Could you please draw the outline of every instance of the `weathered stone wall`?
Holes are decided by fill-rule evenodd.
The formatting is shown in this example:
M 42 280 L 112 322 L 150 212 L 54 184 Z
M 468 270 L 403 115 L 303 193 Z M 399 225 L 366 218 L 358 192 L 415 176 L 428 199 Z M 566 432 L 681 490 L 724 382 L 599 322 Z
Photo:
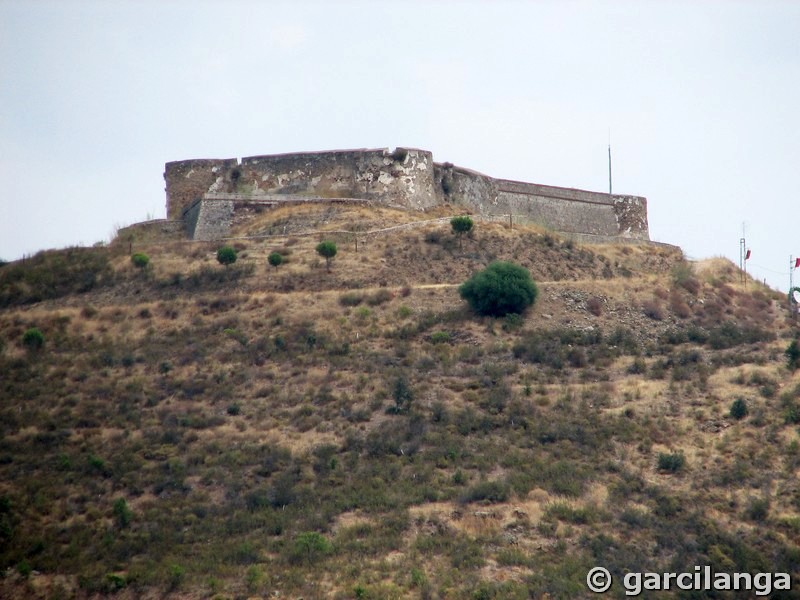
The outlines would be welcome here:
M 184 213 L 184 219 L 187 236 L 195 240 L 208 241 L 224 238 L 228 236 L 234 216 L 234 201 L 223 199 L 210 199 L 206 198 L 198 201 L 191 205 Z
M 424 209 L 436 205 L 433 190 L 433 163 L 431 153 L 423 150 L 399 148 L 391 153 L 388 149 L 368 150 L 346 150 L 326 152 L 260 156 L 243 158 L 237 192 L 245 191 L 255 195 L 262 194 L 296 194 L 335 198 L 364 198 L 416 209 Z
M 238 164 L 237 158 L 230 159 L 198 159 L 172 162 L 166 163 L 164 175 L 166 186 L 167 219 L 180 219 L 184 210 L 209 191 L 230 191 L 233 184 L 230 178 Z
M 167 163 L 165 171 L 168 214 L 170 218 L 185 218 L 187 231 L 194 239 L 213 239 L 231 225 L 234 206 L 223 202 L 221 196 L 228 194 L 257 201 L 274 197 L 354 198 L 419 210 L 443 204 L 455 204 L 483 215 L 513 214 L 517 217 L 561 232 L 649 240 L 646 199 L 640 197 L 612 195 L 596 192 L 497 179 L 449 164 L 434 164 L 430 152 L 409 148 L 399 148 L 392 152 L 387 149 L 344 150 L 246 157 L 239 162 L 235 159 L 193 160 Z M 193 203 L 205 196 L 210 202 Z
M 565 233 L 580 233 L 601 236 L 617 236 L 645 240 L 649 239 L 646 200 L 641 197 L 612 195 L 596 192 L 491 178 L 483 174 L 446 164 L 435 164 L 434 175 L 437 185 L 437 197 L 440 202 L 460 205 L 484 215 L 497 214 L 512 214 L 519 218 Z
M 423 150 L 399 148 L 392 153 L 388 149 L 366 150 L 346 150 L 245 157 L 240 162 L 235 159 L 209 159 L 168 162 L 165 171 L 168 218 L 179 218 L 185 209 L 205 194 L 224 193 L 248 194 L 254 196 L 277 194 L 307 195 L 334 198 L 363 198 L 420 210 L 432 207 L 436 202 L 433 186 L 433 162 L 431 153 Z

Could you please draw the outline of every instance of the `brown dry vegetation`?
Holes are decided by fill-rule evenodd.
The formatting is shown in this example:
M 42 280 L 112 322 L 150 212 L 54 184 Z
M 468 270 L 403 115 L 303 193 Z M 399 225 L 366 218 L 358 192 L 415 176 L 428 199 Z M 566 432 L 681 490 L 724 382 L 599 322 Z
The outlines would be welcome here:
M 800 576 L 800 487 L 795 480 L 800 463 L 800 376 L 787 367 L 784 350 L 797 331 L 785 316 L 782 296 L 750 281 L 744 289 L 732 264 L 715 259 L 694 270 L 674 249 L 650 246 L 581 246 L 537 228 L 480 223 L 459 249 L 447 223 L 358 237 L 330 230 L 367 231 L 430 217 L 386 209 L 346 206 L 266 210 L 236 234 L 287 232 L 283 237 L 232 240 L 240 259 L 227 269 L 216 263 L 214 243 L 141 244 L 152 265 L 142 273 L 131 265 L 127 247 L 52 252 L 0 270 L 0 596 L 11 598 L 157 597 L 194 598 L 498 598 L 583 597 L 587 569 L 601 563 L 618 576 L 627 571 L 691 571 L 697 563 L 722 571 L 785 571 Z M 521 318 L 491 319 L 472 315 L 458 296 L 457 285 L 495 259 L 513 260 L 529 269 L 539 285 L 538 303 Z M 313 248 L 323 238 L 340 245 L 330 273 Z M 47 340 L 39 352 L 24 348 L 21 337 L 29 327 L 39 327 Z M 731 403 L 740 397 L 748 405 L 745 418 L 731 417 Z M 266 263 L 273 250 L 286 260 L 277 270 Z

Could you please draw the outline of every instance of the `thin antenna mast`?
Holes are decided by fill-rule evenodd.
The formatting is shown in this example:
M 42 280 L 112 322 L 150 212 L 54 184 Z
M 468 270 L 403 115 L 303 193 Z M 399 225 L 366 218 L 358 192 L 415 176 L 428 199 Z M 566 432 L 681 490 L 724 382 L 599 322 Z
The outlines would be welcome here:
M 613 194 L 612 193 L 612 167 L 611 144 L 611 138 L 610 129 L 609 127 L 608 142 L 608 162 L 609 184 L 609 195 Z

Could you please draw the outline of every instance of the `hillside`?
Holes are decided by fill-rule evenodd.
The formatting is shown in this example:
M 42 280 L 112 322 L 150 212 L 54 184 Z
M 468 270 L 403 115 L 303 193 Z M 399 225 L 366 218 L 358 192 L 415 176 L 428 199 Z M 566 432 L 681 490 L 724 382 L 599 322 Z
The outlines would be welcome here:
M 750 280 L 743 286 L 733 265 L 719 258 L 691 266 L 677 249 L 652 245 L 583 246 L 536 228 L 478 221 L 474 233 L 459 244 L 446 222 L 368 233 L 421 219 L 451 216 L 444 207 L 431 215 L 359 206 L 307 207 L 266 211 L 236 226 L 236 235 L 280 236 L 234 240 L 238 262 L 225 268 L 216 262 L 217 243 L 114 242 L 110 247 L 47 252 L 0 269 L 0 596 L 4 598 L 588 598 L 585 576 L 594 565 L 606 566 L 618 581 L 628 571 L 692 571 L 697 564 L 722 572 L 786 572 L 800 578 L 800 434 L 800 374 L 788 367 L 785 351 L 798 329 L 786 316 L 785 297 Z M 539 300 L 522 318 L 476 317 L 459 297 L 458 284 L 496 259 L 513 261 L 529 269 L 539 287 Z M 334 239 L 340 247 L 329 271 L 313 249 L 321 239 Z M 45 335 L 42 348 L 25 347 L 23 334 L 34 326 Z M 151 264 L 143 271 L 131 265 L 130 251 L 147 253 Z M 279 269 L 266 263 L 273 250 L 285 258 Z M 728 597 L 714 592 L 679 597 Z M 746 413 L 730 416 L 736 400 Z M 617 584 L 610 597 L 626 597 Z

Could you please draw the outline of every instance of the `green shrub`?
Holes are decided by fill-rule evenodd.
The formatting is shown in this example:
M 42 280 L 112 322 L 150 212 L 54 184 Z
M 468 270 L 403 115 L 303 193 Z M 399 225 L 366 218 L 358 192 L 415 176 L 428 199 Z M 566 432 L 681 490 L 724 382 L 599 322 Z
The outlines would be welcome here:
M 667 471 L 673 473 L 680 471 L 685 466 L 685 457 L 681 451 L 677 453 L 659 453 L 658 458 L 658 468 L 663 471 Z
M 765 521 L 768 515 L 770 507 L 770 502 L 768 498 L 755 498 L 750 500 L 745 510 L 745 517 L 749 520 L 759 522 Z
M 366 303 L 371 306 L 377 306 L 384 303 L 389 301 L 393 298 L 393 294 L 388 290 L 383 288 L 378 290 L 374 293 L 366 298 Z
M 333 546 L 325 537 L 316 532 L 304 532 L 295 536 L 289 548 L 289 561 L 296 564 L 304 563 L 308 565 L 312 565 L 333 552 Z
M 22 342 L 25 347 L 32 351 L 37 351 L 41 349 L 45 342 L 45 338 L 43 334 L 39 329 L 34 327 L 25 331 L 22 338 Z
M 744 324 L 740 324 L 733 321 L 726 321 L 725 323 L 709 331 L 708 343 L 711 348 L 717 350 L 732 348 L 736 346 L 774 340 L 776 335 L 770 331 L 755 326 Z
M 23 560 L 17 564 L 17 570 L 20 575 L 24 578 L 28 578 L 32 573 L 33 569 L 30 565 L 26 560 Z
M 141 253 L 134 253 L 131 257 L 131 261 L 135 267 L 144 270 L 148 266 L 150 261 L 149 257 L 145 254 Z
M 321 241 L 316 247 L 316 252 L 320 255 L 325 258 L 326 262 L 327 269 L 330 270 L 331 259 L 337 254 L 337 247 L 335 243 L 331 241 Z
M 460 498 L 461 502 L 466 503 L 476 502 L 493 503 L 505 502 L 509 496 L 509 485 L 504 481 L 482 481 L 470 487 Z
M 748 413 L 748 409 L 747 404 L 745 400 L 741 398 L 737 398 L 731 405 L 730 410 L 730 416 L 736 420 L 740 420 L 744 418 Z
M 789 344 L 784 353 L 787 358 L 788 363 L 788 367 L 793 371 L 797 369 L 800 365 L 800 344 L 798 344 L 798 340 L 795 339 Z
M 277 269 L 283 262 L 283 256 L 278 252 L 273 252 L 269 254 L 268 259 L 269 264 Z
M 223 265 L 227 266 L 236 262 L 237 258 L 237 252 L 233 247 L 229 246 L 224 246 L 218 249 L 216 257 L 218 262 Z
M 167 574 L 168 580 L 168 589 L 171 591 L 178 589 L 183 582 L 186 574 L 186 569 L 178 564 L 174 563 L 169 565 Z
M 404 376 L 396 377 L 392 390 L 392 396 L 395 402 L 395 406 L 390 408 L 389 412 L 396 414 L 401 414 L 409 411 L 409 409 L 414 397 L 413 391 L 406 377 Z
M 343 294 L 339 298 L 339 302 L 342 306 L 346 306 L 350 307 L 357 306 L 363 302 L 365 297 L 363 293 L 355 292 L 348 292 Z
M 106 574 L 104 590 L 109 593 L 113 593 L 121 590 L 125 588 L 127 584 L 126 578 L 122 575 L 113 573 Z
M 133 513 L 124 498 L 119 498 L 114 501 L 112 512 L 119 528 L 124 528 L 129 525 L 133 517 Z
M 502 317 L 510 313 L 521 313 L 527 308 L 534 303 L 538 294 L 538 290 L 528 271 L 521 266 L 508 262 L 497 261 L 492 263 L 485 269 L 475 274 L 458 289 L 462 298 L 466 300 L 474 311 L 482 315 Z
M 431 343 L 436 344 L 450 343 L 451 339 L 449 332 L 443 331 L 438 331 L 431 334 L 430 339 Z
M 545 517 L 575 524 L 580 525 L 590 524 L 597 520 L 597 512 L 595 506 L 575 507 L 569 503 L 560 501 L 556 501 L 546 506 Z

